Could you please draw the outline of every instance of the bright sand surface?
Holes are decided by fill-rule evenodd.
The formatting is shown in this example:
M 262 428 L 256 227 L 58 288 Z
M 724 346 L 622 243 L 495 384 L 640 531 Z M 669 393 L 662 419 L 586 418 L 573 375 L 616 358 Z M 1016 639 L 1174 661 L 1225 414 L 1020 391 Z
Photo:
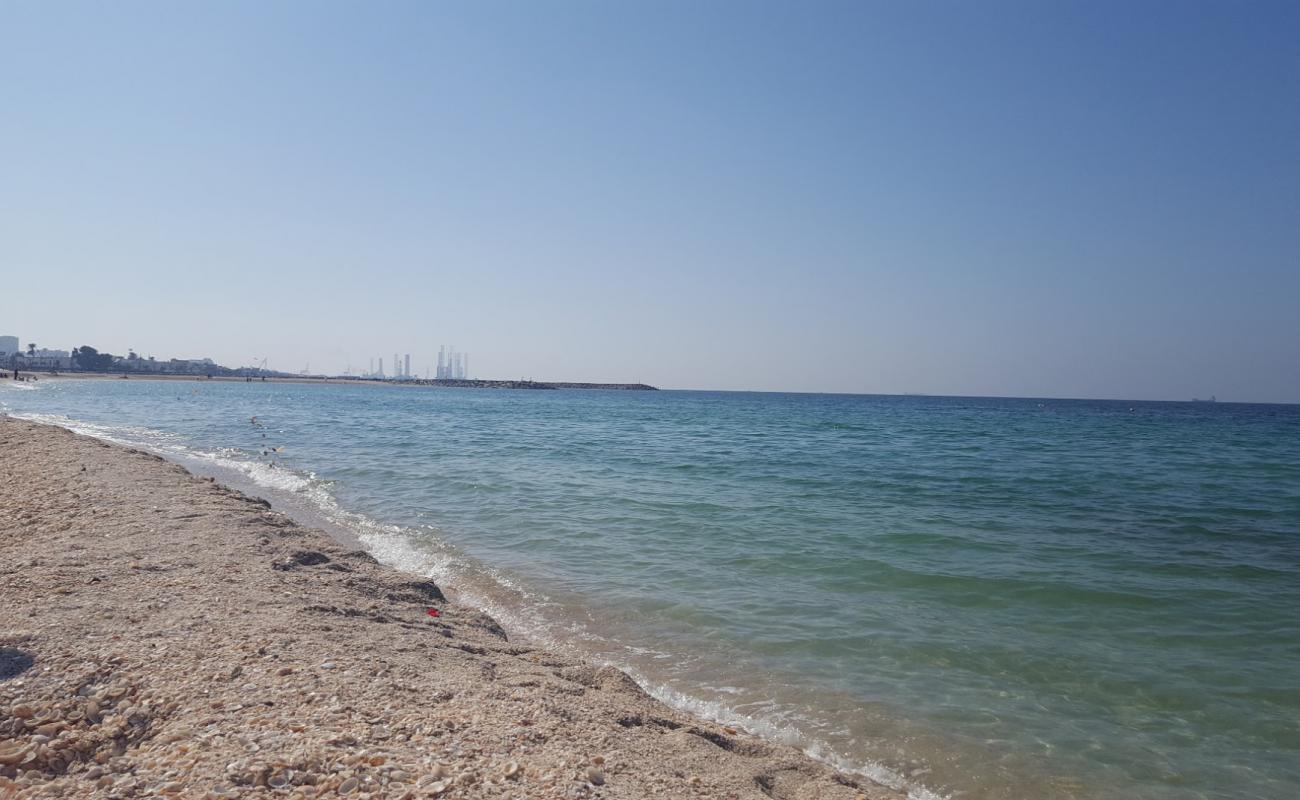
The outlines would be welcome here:
M 624 673 L 510 641 L 491 617 L 445 599 L 431 580 L 381 567 L 370 556 L 296 524 L 261 501 L 234 492 L 154 456 L 45 426 L 0 416 L 0 797 L 438 797 L 900 798 L 891 790 L 834 771 L 797 751 L 685 715 L 650 698 Z

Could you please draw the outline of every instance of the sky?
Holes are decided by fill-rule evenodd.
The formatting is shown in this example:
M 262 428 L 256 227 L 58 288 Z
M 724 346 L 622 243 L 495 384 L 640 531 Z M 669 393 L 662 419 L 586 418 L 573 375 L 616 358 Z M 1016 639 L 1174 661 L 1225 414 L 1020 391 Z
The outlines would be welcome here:
M 142 353 L 335 374 L 407 352 L 421 375 L 444 343 L 469 353 L 473 377 L 646 382 L 666 388 L 1224 400 L 1300 402 L 1300 3 L 1250 2 L 598 2 L 7 2 L 0 4 L 0 332 L 43 346 Z

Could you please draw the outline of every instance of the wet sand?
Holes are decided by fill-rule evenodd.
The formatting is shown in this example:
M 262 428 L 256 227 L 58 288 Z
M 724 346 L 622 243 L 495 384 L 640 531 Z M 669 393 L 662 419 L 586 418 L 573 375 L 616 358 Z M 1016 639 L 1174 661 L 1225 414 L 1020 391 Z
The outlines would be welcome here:
M 235 492 L 152 455 L 0 415 L 0 800 L 12 797 L 270 797 L 735 798 L 899 800 L 902 794 L 822 765 L 797 750 L 682 714 L 651 698 L 623 673 L 515 642 L 483 612 L 447 601 L 433 581 L 380 566 L 371 556 L 293 522 L 261 500 Z

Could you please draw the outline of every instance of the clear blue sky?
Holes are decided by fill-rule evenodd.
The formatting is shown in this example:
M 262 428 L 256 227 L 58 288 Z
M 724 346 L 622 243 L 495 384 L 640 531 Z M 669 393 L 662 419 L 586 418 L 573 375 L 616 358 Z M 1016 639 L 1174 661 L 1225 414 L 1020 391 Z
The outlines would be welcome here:
M 265 355 L 273 368 L 339 371 L 408 351 L 421 372 L 443 342 L 470 351 L 475 376 L 646 381 L 667 387 L 786 390 L 1300 401 L 1300 3 L 1227 2 L 471 3 L 81 3 L 9 1 L 0 6 L 0 329 L 41 345 L 211 358 L 235 366 Z

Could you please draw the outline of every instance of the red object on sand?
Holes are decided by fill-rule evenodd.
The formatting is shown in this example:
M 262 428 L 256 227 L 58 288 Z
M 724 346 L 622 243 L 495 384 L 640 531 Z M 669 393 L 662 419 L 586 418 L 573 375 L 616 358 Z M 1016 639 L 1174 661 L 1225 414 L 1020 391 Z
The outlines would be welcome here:
M 427 608 L 427 614 L 431 617 L 439 617 L 440 613 L 438 609 L 434 608 Z

